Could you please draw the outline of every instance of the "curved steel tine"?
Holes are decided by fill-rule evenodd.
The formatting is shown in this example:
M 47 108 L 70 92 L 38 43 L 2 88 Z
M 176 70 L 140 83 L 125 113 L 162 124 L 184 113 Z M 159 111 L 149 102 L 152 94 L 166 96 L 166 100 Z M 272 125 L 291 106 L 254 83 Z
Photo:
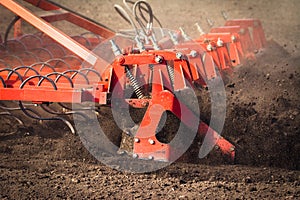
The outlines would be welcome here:
M 32 71 L 37 75 L 40 75 L 38 71 L 33 68 L 29 66 L 20 66 L 13 69 L 15 71 L 22 69 L 26 69 L 23 75 L 23 77 L 25 77 L 30 69 Z M 8 77 L 9 77 L 13 74 L 12 73 L 11 71 L 9 75 L 8 73 Z
M 87 48 L 90 49 L 92 48 L 92 46 L 90 42 L 87 38 L 80 35 L 76 35 L 78 36 L 72 36 L 71 38 L 73 39 Z M 83 41 L 85 42 L 81 42 L 81 39 L 85 40 Z
M 10 107 L 7 107 L 3 105 L 0 105 L 0 109 L 2 109 L 8 111 L 13 111 L 20 110 L 20 108 L 18 107 L 12 107 L 14 108 Z
M 42 47 L 38 48 L 35 48 L 30 50 L 31 52 L 37 54 L 40 60 L 40 61 L 44 62 L 48 60 L 53 58 L 53 55 L 49 50 Z M 48 58 L 44 58 L 39 54 L 42 52 L 46 53 L 49 57 Z
M 9 112 L 0 112 L 0 116 L 9 116 L 13 118 L 18 124 L 24 127 L 25 127 L 24 123 L 21 119 L 14 115 Z M 8 135 L 12 135 L 16 133 L 17 133 L 18 129 L 17 130 L 10 132 L 4 133 L 0 133 L 1 136 L 3 134 Z
M 50 43 L 52 44 L 47 44 L 42 47 L 48 50 L 52 53 L 54 59 L 55 58 L 57 57 L 58 58 L 66 55 L 66 52 L 64 48 L 60 45 L 56 43 Z M 62 54 L 60 54 L 56 55 L 55 52 L 55 47 L 57 51 L 58 48 L 60 52 L 61 51 Z
M 26 115 L 31 118 L 38 120 L 42 122 L 42 121 L 59 120 L 65 123 L 73 134 L 77 133 L 76 132 L 72 124 L 67 120 L 61 117 L 57 117 L 45 118 L 42 117 L 31 109 L 27 108 L 24 107 L 21 101 L 19 103 L 21 109 L 25 114 Z M 33 115 L 28 112 L 28 111 L 32 112 L 37 115 L 35 116 Z
M 7 79 L 5 80 L 9 80 L 11 76 L 11 75 L 15 73 L 18 77 L 21 82 L 23 82 L 23 78 L 21 74 L 13 69 L 7 68 L 3 68 L 5 69 L 0 69 L 0 72 L 4 71 L 8 71 Z
M 76 134 L 76 130 L 75 129 L 71 123 L 71 122 L 61 117 L 54 117 L 56 118 L 52 118 L 52 120 L 60 120 L 65 123 L 68 127 L 70 129 L 71 133 L 75 135 Z
M 46 66 L 52 70 L 54 72 L 56 72 L 55 68 L 46 62 L 37 62 L 39 63 L 35 63 L 29 66 L 30 67 L 34 68 L 36 66 L 41 65 L 40 69 L 39 67 L 39 72 L 42 72 L 43 68 Z
M 0 63 L 2 63 L 5 68 L 11 68 L 13 67 L 2 59 L 0 59 Z
M 31 118 L 36 119 L 41 121 L 48 120 L 59 120 L 65 123 L 69 128 L 72 133 L 75 134 L 75 130 L 71 123 L 67 120 L 63 118 L 59 117 L 44 118 L 42 117 L 31 109 L 26 108 L 21 101 L 19 101 L 19 105 L 21 109 L 25 114 Z M 39 75 L 35 75 L 28 78 L 24 81 L 22 83 L 20 86 L 20 89 L 22 89 L 28 81 L 34 78 L 40 78 L 44 77 L 44 79 L 47 79 L 52 85 L 54 89 L 54 90 L 58 90 L 57 89 L 56 85 L 53 80 L 47 77 Z M 29 113 L 28 110 L 36 114 L 35 116 Z M 40 86 L 41 82 L 42 81 L 39 81 L 38 86 Z
M 2 84 L 5 89 L 7 87 L 4 79 L 0 76 L 0 81 Z
M 90 84 L 88 79 L 87 76 L 78 70 L 74 70 L 70 69 L 72 70 L 67 70 L 63 72 L 63 74 L 72 73 L 73 73 L 70 78 L 72 79 L 78 74 L 80 74 L 85 80 L 87 84 Z
M 86 38 L 87 35 L 91 35 L 97 38 L 100 44 L 102 38 L 101 37 L 101 36 L 92 32 L 87 32 L 83 33 L 80 35 Z
M 15 50 L 22 51 L 26 51 L 27 49 L 25 44 L 18 39 L 9 39 L 11 40 L 7 40 L 4 45 L 8 52 L 18 52 Z M 13 48 L 12 51 L 8 48 L 9 44 L 10 43 L 17 43 L 22 47 L 20 48 L 21 47 Z
M 0 115 L 5 115 L 12 116 L 20 125 L 24 125 L 24 123 L 21 119 L 9 112 L 0 112 Z
M 80 116 L 87 120 L 90 119 L 87 115 L 81 112 L 76 111 L 72 111 L 64 112 L 65 111 L 60 112 L 55 110 L 49 106 L 47 106 L 43 104 L 41 104 L 40 107 L 46 112 L 50 114 L 57 115 L 71 115 L 75 114 Z
M 27 47 L 25 48 L 30 49 L 32 48 L 28 48 L 30 47 L 26 44 L 27 42 L 31 44 L 30 45 L 34 44 L 36 46 L 33 48 L 37 48 L 37 44 L 39 44 L 38 47 L 41 47 L 42 45 L 42 39 L 38 36 L 35 34 L 26 34 L 22 35 L 19 39 L 19 41 L 23 42 L 23 44 Z M 37 42 L 32 42 L 35 41 Z
M 71 88 L 74 88 L 74 84 L 73 81 L 70 77 L 65 74 L 56 72 L 55 74 L 58 75 L 54 81 L 55 83 L 59 83 L 58 82 L 62 76 L 63 77 L 65 78 L 69 81 Z M 50 73 L 52 74 L 48 74 L 47 76 L 50 76 L 55 73 Z
M 66 65 L 68 69 L 72 69 L 71 68 L 70 64 L 65 61 L 65 60 L 59 58 L 55 58 L 51 59 L 45 62 L 51 65 L 51 61 L 52 63 L 53 61 L 56 62 L 54 65 L 52 65 L 55 69 L 56 68 L 60 62 Z
M 18 63 L 17 65 L 23 66 L 24 64 L 22 60 L 22 59 L 17 56 L 12 54 L 7 54 L 9 55 L 6 55 L 0 58 L 3 60 L 7 63 L 9 62 L 5 59 L 7 58 L 11 58 L 15 59 Z M 11 64 L 9 65 L 16 66 L 16 65 L 12 63 L 8 63 Z
M 35 76 L 31 76 L 24 80 L 19 87 L 21 89 L 25 86 L 27 82 L 35 78 L 39 78 L 40 79 L 37 85 L 40 86 L 40 84 L 44 81 L 42 80 L 47 79 L 51 84 L 56 91 L 57 89 L 57 87 L 54 81 L 51 79 L 45 76 L 39 75 L 33 75 Z
M 60 112 L 55 110 L 49 106 L 45 106 L 45 104 L 40 104 L 40 107 L 46 112 L 53 115 L 67 115 L 63 113 L 63 111 Z
M 67 63 L 66 59 L 77 60 L 79 62 L 79 66 L 81 66 L 83 62 L 81 59 L 74 55 L 67 55 L 61 58 L 61 59 L 65 60 Z
M 40 121 L 44 120 L 43 119 L 39 113 L 30 108 L 24 107 L 24 105 L 22 101 L 19 101 L 19 106 L 21 110 L 22 110 L 25 115 L 33 119 L 35 119 Z M 32 113 L 35 115 L 30 114 Z
M 86 71 L 87 71 L 85 75 L 88 76 L 88 73 L 91 72 L 92 72 L 98 76 L 100 82 L 101 80 L 102 82 L 102 78 L 99 72 L 94 69 L 90 68 L 83 68 L 79 70 L 79 72 Z
M 25 51 L 24 54 L 27 54 L 31 56 L 35 59 L 35 62 L 40 62 L 40 60 L 38 56 L 37 56 L 33 53 L 29 51 Z

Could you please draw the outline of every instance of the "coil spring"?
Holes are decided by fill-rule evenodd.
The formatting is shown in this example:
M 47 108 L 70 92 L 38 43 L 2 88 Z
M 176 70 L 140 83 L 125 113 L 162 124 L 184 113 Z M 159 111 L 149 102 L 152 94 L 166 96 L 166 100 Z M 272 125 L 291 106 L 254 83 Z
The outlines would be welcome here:
M 127 67 L 129 66 L 125 66 L 126 75 L 129 79 L 131 84 L 133 87 L 133 89 L 139 99 L 145 98 L 144 97 L 144 95 L 142 91 L 141 87 L 136 79 L 132 74 L 130 71 L 131 70 Z
M 175 74 L 174 69 L 169 62 L 167 65 L 167 69 L 170 79 L 172 87 L 174 84 Z

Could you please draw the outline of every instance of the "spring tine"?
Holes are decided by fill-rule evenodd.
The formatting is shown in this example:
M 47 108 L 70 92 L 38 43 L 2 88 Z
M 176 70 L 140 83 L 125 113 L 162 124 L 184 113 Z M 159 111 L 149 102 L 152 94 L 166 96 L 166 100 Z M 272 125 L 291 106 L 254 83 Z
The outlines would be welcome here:
M 55 84 L 56 82 L 57 84 L 61 77 L 64 77 L 65 78 L 69 81 L 71 88 L 74 88 L 74 85 L 72 79 L 66 75 L 59 72 L 53 72 L 48 74 L 47 74 L 44 76 L 49 77 L 55 75 L 56 75 L 56 79 L 54 80 Z
M 57 68 L 58 64 L 61 63 L 65 64 L 67 67 L 67 69 L 71 69 L 71 68 L 70 64 L 65 61 L 65 60 L 58 58 L 54 58 L 49 60 L 45 63 L 47 63 L 51 65 L 51 61 L 52 62 L 57 62 L 53 65 L 52 66 L 55 68 Z
M 26 34 L 22 35 L 19 39 L 19 41 L 23 42 L 23 43 L 29 51 L 31 49 L 30 47 L 33 43 L 35 45 L 34 48 L 36 48 L 41 47 L 43 42 L 42 41 L 42 40 L 38 35 L 34 34 Z M 29 45 L 30 43 L 30 46 Z
M 47 105 L 47 106 L 43 104 L 41 104 L 40 107 L 45 111 L 50 114 L 57 115 L 72 115 L 74 114 L 82 116 L 83 118 L 87 120 L 90 119 L 87 115 L 81 112 L 75 111 L 72 110 L 72 111 L 65 112 L 61 111 L 57 111 L 52 108 L 51 107 Z
M 35 62 L 40 62 L 40 60 L 38 56 L 37 56 L 33 53 L 29 51 L 26 51 L 22 53 L 29 55 L 35 59 Z M 32 63 L 32 62 L 31 61 L 31 63 Z
M 45 111 L 50 114 L 57 115 L 68 115 L 62 112 L 57 111 L 52 108 L 49 107 L 51 106 L 47 106 L 43 104 L 40 104 L 40 107 Z
M 43 47 L 48 50 L 52 53 L 53 58 L 56 58 L 61 57 L 66 55 L 66 52 L 64 48 L 60 45 L 56 43 L 51 43 L 53 44 L 48 44 L 44 46 Z M 60 54 L 55 51 L 59 50 L 61 54 Z
M 9 112 L 0 112 L 0 116 L 6 116 L 6 118 L 7 120 L 7 117 L 11 117 L 16 121 L 17 121 L 18 124 L 24 127 L 24 123 L 21 119 L 14 115 Z M 18 127 L 15 131 L 3 133 L 4 132 L 0 133 L 0 134 L 2 137 L 4 133 L 5 136 L 12 135 L 18 132 Z M 14 124 L 13 126 L 15 126 Z
M 21 82 L 23 82 L 23 78 L 21 74 L 13 69 L 7 68 L 3 68 L 5 69 L 0 69 L 0 72 L 7 71 L 8 71 L 7 79 L 5 80 L 9 80 L 12 74 L 16 74 Z
M 63 122 L 67 125 L 71 132 L 71 133 L 75 135 L 76 133 L 75 129 L 71 123 L 71 122 L 65 119 L 65 118 L 60 117 L 56 117 L 49 120 L 59 120 Z
M 37 112 L 30 108 L 24 107 L 24 105 L 22 101 L 19 101 L 19 106 L 20 108 L 26 116 L 31 117 L 29 118 L 35 119 L 40 121 L 44 120 L 43 119 L 38 112 Z M 32 113 L 35 115 L 30 114 Z
M 47 49 L 45 48 L 39 47 L 41 48 L 35 48 L 30 50 L 30 52 L 31 52 L 37 55 L 40 60 L 41 61 L 45 62 L 50 59 L 54 58 L 53 54 Z M 45 56 L 46 55 L 48 56 Z
M 4 68 L 12 68 L 12 66 L 6 62 L 4 60 L 0 59 L 0 64 L 1 62 L 3 64 Z M 0 65 L 1 67 L 1 64 Z
M 19 101 L 19 105 L 21 109 L 25 114 L 31 118 L 36 119 L 41 121 L 48 120 L 59 120 L 65 123 L 69 128 L 72 133 L 75 134 L 75 130 L 71 123 L 67 120 L 63 118 L 59 117 L 45 118 L 41 117 L 37 112 L 35 112 L 31 109 L 24 107 L 23 102 L 21 101 Z M 35 78 L 39 78 L 41 80 L 38 82 L 38 86 L 40 86 L 43 81 L 42 82 L 42 78 L 48 80 L 52 85 L 54 89 L 54 90 L 58 90 L 57 89 L 55 82 L 51 79 L 45 76 L 37 75 L 33 76 L 32 76 L 23 81 L 21 85 L 18 87 L 21 89 L 25 86 L 28 81 Z M 35 115 L 30 114 L 32 113 L 27 112 L 29 111 L 35 114 Z
M 64 72 L 63 73 L 63 74 L 72 73 L 73 73 L 70 78 L 72 79 L 78 74 L 80 74 L 85 80 L 88 85 L 89 83 L 89 81 L 86 75 L 81 72 L 80 72 L 77 70 L 68 70 Z
M 55 68 L 46 62 L 37 62 L 39 63 L 35 63 L 29 66 L 33 68 L 36 66 L 41 65 L 40 69 L 39 67 L 39 72 L 43 72 L 42 71 L 44 68 L 46 66 L 52 70 L 54 72 L 56 72 Z
M 5 47 L 8 52 L 15 52 L 13 53 L 20 51 L 26 51 L 27 49 L 24 43 L 17 39 L 10 39 L 12 40 L 7 40 L 4 44 Z M 13 43 L 16 43 L 20 46 L 15 48 L 10 49 L 9 46 L 10 44 L 12 47 Z
M 15 68 L 12 70 L 17 71 L 21 69 L 26 69 L 23 75 L 23 77 L 25 77 L 30 69 L 32 71 L 37 75 L 40 75 L 38 71 L 33 68 L 29 66 L 20 66 Z M 11 76 L 12 72 L 9 73 L 11 74 L 8 74 L 9 78 Z
M 7 64 L 8 61 L 5 59 L 9 59 L 9 58 L 13 60 L 11 61 L 16 61 L 20 64 L 14 64 L 14 62 L 12 63 L 8 63 L 13 66 L 20 65 L 18 66 L 23 66 L 24 64 L 22 60 L 22 59 L 17 56 L 12 54 L 9 54 L 4 56 L 3 55 L 2 60 L 5 60 Z
M 94 69 L 90 68 L 83 68 L 79 70 L 80 71 L 78 72 L 87 71 L 85 75 L 88 76 L 89 73 L 92 72 L 95 74 L 96 74 L 96 75 L 99 79 L 99 81 L 102 81 L 102 78 L 99 72 Z
M 54 81 L 51 79 L 45 76 L 39 75 L 33 75 L 35 76 L 31 76 L 24 80 L 19 87 L 21 89 L 25 86 L 27 82 L 33 79 L 38 78 L 40 79 L 37 85 L 40 86 L 44 79 L 48 80 L 51 84 L 53 86 L 54 90 L 57 90 L 57 87 Z
M 87 48 L 90 49 L 92 48 L 92 46 L 90 42 L 87 38 L 80 35 L 76 35 L 78 36 L 72 36 L 71 38 L 73 39 Z M 80 40 L 82 40 L 83 38 L 84 42 Z
M 0 115 L 5 115 L 12 116 L 15 120 L 16 118 L 16 120 L 20 125 L 24 125 L 24 122 L 22 120 L 11 113 L 9 112 L 1 112 Z
M 0 76 L 0 80 L 4 88 L 6 88 L 7 87 L 5 82 L 3 78 Z
M 82 66 L 83 62 L 81 59 L 74 55 L 67 55 L 61 58 L 67 62 L 66 60 L 68 59 L 72 61 L 73 60 L 79 61 L 78 62 L 78 66 Z
M 101 42 L 101 36 L 92 32 L 87 32 L 83 33 L 80 35 L 86 38 L 87 35 L 91 35 L 97 38 L 99 43 Z

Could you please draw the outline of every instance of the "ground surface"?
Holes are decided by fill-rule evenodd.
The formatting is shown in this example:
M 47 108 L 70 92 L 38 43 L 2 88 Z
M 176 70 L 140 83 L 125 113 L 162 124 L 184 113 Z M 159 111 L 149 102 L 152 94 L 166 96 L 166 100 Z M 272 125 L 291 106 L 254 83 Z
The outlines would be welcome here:
M 176 163 L 164 169 L 152 173 L 140 174 L 123 173 L 112 169 L 96 161 L 83 146 L 78 136 L 72 135 L 65 126 L 54 122 L 41 125 L 37 122 L 25 119 L 30 125 L 25 129 L 20 127 L 15 134 L 0 134 L 0 198 L 5 199 L 55 198 L 72 199 L 94 198 L 113 199 L 206 199 L 300 199 L 300 162 L 299 155 L 300 147 L 299 134 L 300 114 L 299 106 L 300 66 L 299 43 L 300 15 L 298 11 L 300 7 L 299 1 L 198 1 L 169 1 L 150 1 L 157 16 L 166 27 L 173 29 L 181 26 L 194 37 L 198 36 L 194 26 L 195 21 L 203 24 L 203 28 L 209 30 L 204 18 L 208 17 L 215 21 L 216 26 L 221 25 L 225 22 L 219 14 L 221 10 L 226 10 L 230 18 L 244 18 L 253 17 L 261 20 L 267 37 L 269 41 L 269 47 L 261 52 L 257 52 L 257 61 L 250 61 L 245 65 L 235 69 L 226 80 L 227 102 L 227 116 L 224 129 L 222 134 L 237 146 L 237 164 L 233 165 L 216 161 L 212 156 L 196 162 L 187 162 Z M 128 27 L 113 10 L 113 4 L 122 1 L 89 1 L 85 2 L 75 1 L 56 1 L 103 23 L 115 30 Z M 2 132 L 13 129 L 2 117 L 0 128 Z M 3 23 L 12 18 L 1 11 L 1 32 L 3 37 Z M 202 109 L 202 113 L 209 113 L 207 107 Z M 204 91 L 201 100 L 206 101 Z

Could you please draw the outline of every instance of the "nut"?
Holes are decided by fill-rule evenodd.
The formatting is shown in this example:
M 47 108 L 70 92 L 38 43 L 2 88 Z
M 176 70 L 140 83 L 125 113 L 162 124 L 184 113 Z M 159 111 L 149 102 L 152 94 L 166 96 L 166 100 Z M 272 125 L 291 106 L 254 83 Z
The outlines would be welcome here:
M 140 141 L 140 139 L 138 138 L 134 138 L 134 142 L 137 143 L 141 142 Z
M 162 63 L 164 59 L 162 56 L 158 55 L 156 56 L 155 57 L 155 62 L 158 63 Z
M 155 141 L 151 139 L 149 139 L 148 142 L 152 145 L 156 144 L 155 143 Z
M 177 52 L 176 54 L 176 58 L 181 59 L 182 59 L 183 55 L 181 52 Z

